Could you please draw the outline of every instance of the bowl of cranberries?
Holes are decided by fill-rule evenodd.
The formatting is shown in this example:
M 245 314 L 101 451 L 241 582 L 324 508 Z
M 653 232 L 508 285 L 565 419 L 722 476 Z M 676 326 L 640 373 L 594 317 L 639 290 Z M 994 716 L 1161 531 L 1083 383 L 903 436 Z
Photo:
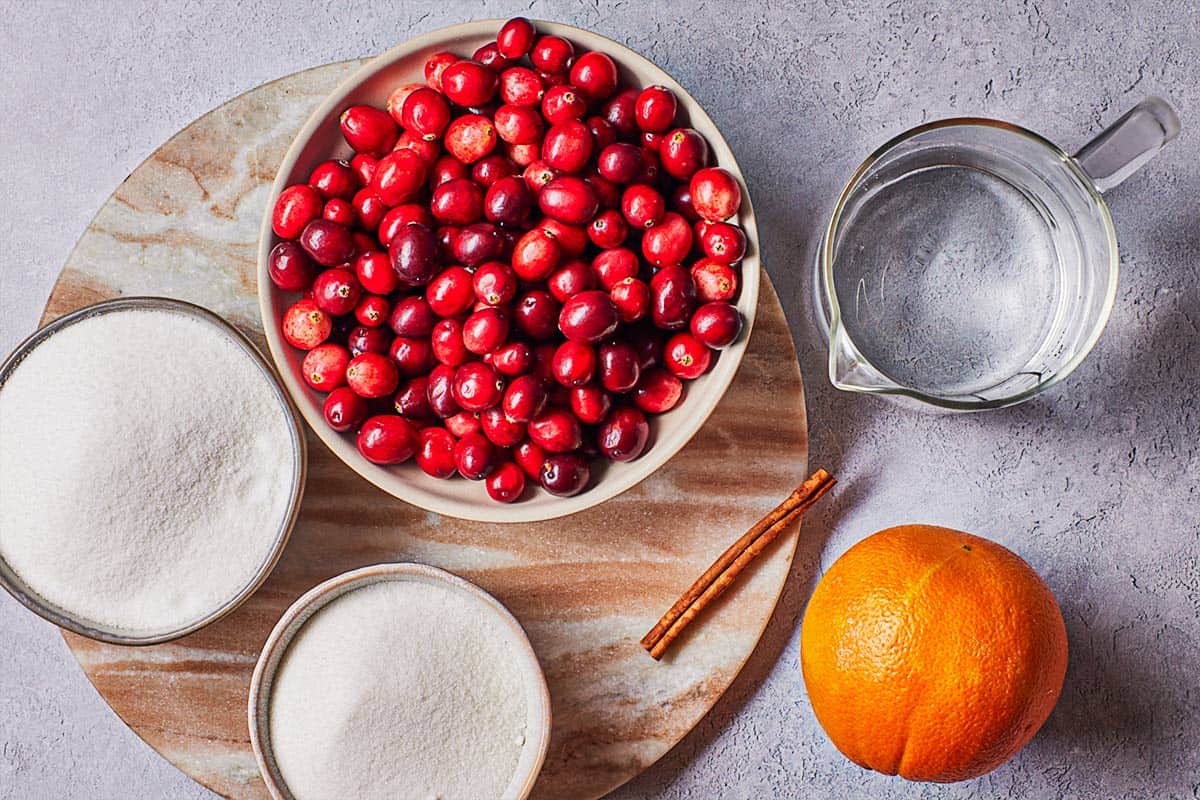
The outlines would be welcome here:
M 428 33 L 384 53 L 358 70 L 313 113 L 287 152 L 268 202 L 259 249 L 259 296 L 266 338 L 285 385 L 320 439 L 351 468 L 397 498 L 434 512 L 471 520 L 513 522 L 550 519 L 589 508 L 637 484 L 676 454 L 705 422 L 732 381 L 746 346 L 756 307 L 760 270 L 753 213 L 732 152 L 704 110 L 665 72 L 629 49 L 600 35 L 565 25 L 515 18 L 467 23 Z

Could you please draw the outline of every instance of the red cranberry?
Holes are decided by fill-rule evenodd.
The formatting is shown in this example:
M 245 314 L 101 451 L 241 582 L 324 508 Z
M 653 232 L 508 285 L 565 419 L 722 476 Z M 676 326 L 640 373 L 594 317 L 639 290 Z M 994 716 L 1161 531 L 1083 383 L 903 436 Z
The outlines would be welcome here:
M 439 223 L 465 226 L 477 221 L 483 216 L 483 205 L 484 197 L 483 190 L 473 180 L 460 178 L 448 181 L 440 185 L 434 190 L 430 204 L 430 210 L 434 219 Z
M 586 261 L 574 260 L 561 267 L 548 278 L 547 285 L 549 290 L 556 300 L 564 303 L 572 297 L 586 290 L 594 289 L 596 285 L 596 277 L 591 267 Z
M 435 478 L 444 479 L 452 477 L 457 471 L 454 458 L 454 452 L 457 441 L 446 429 L 439 427 L 429 427 L 421 430 L 418 437 L 418 444 L 415 456 L 416 463 L 425 473 Z
M 620 246 L 628 236 L 628 226 L 622 214 L 615 209 L 605 209 L 587 227 L 588 238 L 600 249 L 608 249 Z
M 517 422 L 525 423 L 542 413 L 548 399 L 548 395 L 545 385 L 541 379 L 533 375 L 523 375 L 513 380 L 506 390 L 502 402 L 503 412 L 511 419 Z
M 505 142 L 516 145 L 535 144 L 542 140 L 544 129 L 543 119 L 536 109 L 526 106 L 506 105 L 499 106 L 494 117 L 494 123 L 497 135 Z
M 523 168 L 531 164 L 537 160 L 540 154 L 540 141 L 539 143 L 520 145 L 506 145 L 506 152 L 509 159 L 512 163 L 518 167 Z
M 328 160 L 317 165 L 310 174 L 308 183 L 327 201 L 331 199 L 349 200 L 359 188 L 360 184 L 358 176 L 347 162 L 340 160 Z
M 378 159 L 371 155 L 363 153 L 358 153 L 350 160 L 350 165 L 352 169 L 358 177 L 360 185 L 366 186 L 370 184 L 375 170 L 378 164 Z
M 401 463 L 411 458 L 416 449 L 418 441 L 417 431 L 410 423 L 399 416 L 390 414 L 371 417 L 364 422 L 358 434 L 356 442 L 359 452 L 372 463 L 387 465 Z
M 398 230 L 389 243 L 388 247 L 393 269 L 400 282 L 408 286 L 419 286 L 429 283 L 436 273 L 439 263 L 439 257 L 437 240 L 430 228 L 418 223 L 411 223 Z
M 428 181 L 430 189 L 435 189 L 443 184 L 456 179 L 469 179 L 471 175 L 471 168 L 449 155 L 443 155 L 436 160 L 428 172 Z
M 639 356 L 633 346 L 624 342 L 610 342 L 600 346 L 598 356 L 599 374 L 602 385 L 608 391 L 619 394 L 627 392 L 635 387 L 640 376 Z
M 498 349 L 492 353 L 491 364 L 500 374 L 509 377 L 516 377 L 526 374 L 533 368 L 534 358 L 532 349 L 525 342 L 512 342 Z
M 389 348 L 389 355 L 397 367 L 401 375 L 409 377 L 427 373 L 435 364 L 431 341 L 425 338 L 395 337 Z
M 348 269 L 338 267 L 326 270 L 319 274 L 313 284 L 312 297 L 317 306 L 331 315 L 339 316 L 351 313 L 355 308 L 362 293 L 362 288 L 354 272 Z
M 677 405 L 682 395 L 683 389 L 682 381 L 672 373 L 660 367 L 656 367 L 644 373 L 633 395 L 635 402 L 644 412 L 658 414 L 665 413 Z
M 406 226 L 413 223 L 432 228 L 433 222 L 426 206 L 415 203 L 405 203 L 390 209 L 384 216 L 380 223 L 378 230 L 378 240 L 386 248 L 398 232 Z
M 630 226 L 636 229 L 647 229 L 662 223 L 666 210 L 666 202 L 659 192 L 650 186 L 643 184 L 635 184 L 627 188 L 624 192 L 621 199 L 621 211 Z
M 737 274 L 731 266 L 710 258 L 702 258 L 691 267 L 691 275 L 696 285 L 698 299 L 703 302 L 724 301 L 732 300 L 736 295 L 738 285 Z
M 708 257 L 721 263 L 730 264 L 740 261 L 745 254 L 747 246 L 746 236 L 740 227 L 724 222 L 718 222 L 707 225 L 701 240 L 701 244 Z
M 439 52 L 428 59 L 424 66 L 424 76 L 428 85 L 436 91 L 442 91 L 441 77 L 447 67 L 457 62 L 460 58 L 456 54 L 448 52 Z
M 621 462 L 634 461 L 644 450 L 649 438 L 649 425 L 643 413 L 635 407 L 622 407 L 613 411 L 600 427 L 598 435 L 598 442 L 601 452 L 611 460 Z
M 635 108 L 635 116 L 638 127 L 645 132 L 661 133 L 667 131 L 673 123 L 677 112 L 677 100 L 673 92 L 668 88 L 658 85 L 645 88 L 638 96 Z
M 352 198 L 352 207 L 358 225 L 368 231 L 376 231 L 379 227 L 388 210 L 386 205 L 371 188 L 362 188 Z
M 526 439 L 514 448 L 512 454 L 516 463 L 529 479 L 538 479 L 542 464 L 545 460 L 546 455 L 544 450 L 530 440 Z
M 396 365 L 385 356 L 374 353 L 363 353 L 350 360 L 346 370 L 346 382 L 356 393 L 365 398 L 375 398 L 390 395 L 395 392 L 399 381 L 399 375 Z
M 557 241 L 539 229 L 534 229 L 527 232 L 518 240 L 512 255 L 512 267 L 518 277 L 527 282 L 536 282 L 544 280 L 557 268 L 562 253 Z
M 522 177 L 530 191 L 536 194 L 547 184 L 557 176 L 557 171 L 539 159 L 531 163 L 524 169 Z
M 396 412 L 411 420 L 430 420 L 436 418 L 428 400 L 428 376 L 418 376 L 410 379 L 402 385 L 392 401 Z
M 737 309 L 731 303 L 718 301 L 704 304 L 697 309 L 690 322 L 690 329 L 693 336 L 709 348 L 721 350 L 734 342 L 742 329 L 742 319 Z
M 470 309 L 474 302 L 473 277 L 468 270 L 460 266 L 451 266 L 441 272 L 430 282 L 426 292 L 426 299 L 434 313 L 444 318 L 457 316 Z
M 647 322 L 631 326 L 628 332 L 628 339 L 638 353 L 640 367 L 643 373 L 660 363 L 663 349 L 667 338 L 665 332 Z
M 284 241 L 276 244 L 269 255 L 268 270 L 272 282 L 281 290 L 296 292 L 305 291 L 311 286 L 316 274 L 316 269 L 309 257 L 300 245 L 292 241 Z
M 498 84 L 498 77 L 495 72 L 473 61 L 463 59 L 450 65 L 441 73 L 442 91 L 451 102 L 464 107 L 477 107 L 486 105 L 494 97 Z
M 569 259 L 580 258 L 587 248 L 589 241 L 585 227 L 564 223 L 556 219 L 544 218 L 538 223 L 536 227 L 557 242 L 564 257 Z
M 610 296 L 617 309 L 619 320 L 624 323 L 633 323 L 643 318 L 650 312 L 651 298 L 651 292 L 649 287 L 645 282 L 635 278 L 626 278 L 613 287 L 610 291 Z
M 453 416 L 461 410 L 453 395 L 453 385 L 456 369 L 441 363 L 429 373 L 428 378 L 427 398 L 431 409 L 440 418 L 445 419 Z
M 691 223 L 695 222 L 700 218 L 692 202 L 692 198 L 689 185 L 680 183 L 672 191 L 670 199 L 670 203 L 671 209 L 678 213 Z
M 337 198 L 333 198 L 326 201 L 322 215 L 324 219 L 347 228 L 354 226 L 357 222 L 357 215 L 352 204 L 348 201 Z
M 517 175 L 519 171 L 516 164 L 503 154 L 499 153 L 493 153 L 477 161 L 471 168 L 470 178 L 486 190 L 503 178 Z
M 556 177 L 543 187 L 538 197 L 540 209 L 543 213 L 552 218 L 571 225 L 586 225 L 595 215 L 599 207 L 599 201 L 593 188 L 586 181 L 574 176 L 567 175 Z
M 523 179 L 515 176 L 508 176 L 498 180 L 488 189 L 484 202 L 484 212 L 488 220 L 494 223 L 513 227 L 524 225 L 530 217 L 534 203 L 534 198 Z
M 676 330 L 684 328 L 688 323 L 695 305 L 695 285 L 686 269 L 678 266 L 665 267 L 655 274 L 650 283 L 652 298 L 651 318 L 657 327 L 667 330 Z
M 465 164 L 471 164 L 490 154 L 494 150 L 498 138 L 493 123 L 488 117 L 476 114 L 468 114 L 456 118 L 449 126 L 444 137 L 444 143 L 447 151 L 457 159 Z
M 594 258 L 592 264 L 593 270 L 596 274 L 602 288 L 610 290 L 623 280 L 636 277 L 640 269 L 639 259 L 634 252 L 626 248 L 615 248 L 603 251 Z
M 585 124 L 576 119 L 570 119 L 553 125 L 546 133 L 542 142 L 541 159 L 552 168 L 567 173 L 578 173 L 585 167 L 591 158 L 593 146 L 591 133 Z
M 592 135 L 594 146 L 597 151 L 601 151 L 610 145 L 616 142 L 618 137 L 616 129 L 602 117 L 598 115 L 587 117 L 585 121 Z
M 501 401 L 505 384 L 493 368 L 482 362 L 470 362 L 458 368 L 453 383 L 454 399 L 463 410 L 470 412 L 480 412 L 495 405 Z
M 693 240 L 691 227 L 682 216 L 674 212 L 668 212 L 660 223 L 647 230 L 642 239 L 643 256 L 655 266 L 669 266 L 681 264 L 691 251 Z
M 501 73 L 499 90 L 501 98 L 505 104 L 523 107 L 535 107 L 539 106 L 546 90 L 545 84 L 536 71 L 527 68 L 519 66 L 510 68 Z
M 668 340 L 665 351 L 665 365 L 673 374 L 682 379 L 689 380 L 694 379 L 706 372 L 711 363 L 712 351 L 691 333 L 683 332 L 674 335 Z
M 443 423 L 448 431 L 456 437 L 460 438 L 473 433 L 481 433 L 482 427 L 479 413 L 463 411 L 445 419 Z
M 511 503 L 520 498 L 524 491 L 526 482 L 526 477 L 522 469 L 512 462 L 504 462 L 486 479 L 485 485 L 487 493 L 493 500 L 503 503 Z
M 381 327 L 371 327 L 360 325 L 353 328 L 347 335 L 347 346 L 352 357 L 364 353 L 373 353 L 382 354 L 387 353 L 393 337 L 389 330 Z
M 567 339 L 580 342 L 593 343 L 610 336 L 616 329 L 619 322 L 616 308 L 608 294 L 599 290 L 588 290 L 580 293 L 572 297 L 564 303 L 558 322 L 559 329 Z
M 524 439 L 526 435 L 526 425 L 508 416 L 499 404 L 484 411 L 479 414 L 482 433 L 494 444 L 499 447 L 512 447 Z
M 457 259 L 468 266 L 476 266 L 485 262 L 496 259 L 503 255 L 504 241 L 500 231 L 493 223 L 481 222 L 467 226 L 460 231 L 454 242 L 454 254 Z
M 572 412 L 585 424 L 594 425 L 599 424 L 609 412 L 612 403 L 611 396 L 599 386 L 593 383 L 571 388 L 569 401 Z
M 472 56 L 472 60 L 479 63 L 498 74 L 512 66 L 512 61 L 502 55 L 499 50 L 497 43 L 490 42 L 477 49 Z
M 549 453 L 563 453 L 578 449 L 582 442 L 582 429 L 578 419 L 567 410 L 559 408 L 551 408 L 529 422 L 528 428 L 530 439 Z
M 636 103 L 640 93 L 637 89 L 629 88 L 619 92 L 605 103 L 602 107 L 602 116 L 616 131 L 621 138 L 629 138 L 635 135 L 639 130 L 636 118 Z
M 325 341 L 332 332 L 333 323 L 331 317 L 323 311 L 310 299 L 302 299 L 285 310 L 282 322 L 282 332 L 286 341 L 293 346 L 305 350 L 310 350 Z
M 522 58 L 531 50 L 536 34 L 535 26 L 527 19 L 523 17 L 515 17 L 505 22 L 499 31 L 496 40 L 497 49 L 503 57 L 514 60 Z
M 360 324 L 369 327 L 374 327 L 382 325 L 388 320 L 390 311 L 390 302 L 382 296 L 370 294 L 364 294 L 359 301 L 354 310 L 355 317 Z
M 563 73 L 569 68 L 574 58 L 574 49 L 571 43 L 565 39 L 552 35 L 544 35 L 536 39 L 529 53 L 530 59 L 534 67 L 543 72 L 550 73 Z
M 355 245 L 349 229 L 318 217 L 307 223 L 300 235 L 299 242 L 307 254 L 318 264 L 328 267 L 335 267 L 348 261 L 355 255 Z
M 412 149 L 401 149 L 390 152 L 381 158 L 372 178 L 371 188 L 388 206 L 396 206 L 414 199 L 426 182 L 427 168 L 425 161 Z
M 590 101 L 601 101 L 607 99 L 616 91 L 618 84 L 618 76 L 616 64 L 609 55 L 596 51 L 586 53 L 576 60 L 569 73 L 571 83 L 578 87 Z
M 372 106 L 364 105 L 356 105 L 348 108 L 343 112 L 339 120 L 342 133 L 348 144 L 357 152 L 375 156 L 382 156 L 390 151 L 398 138 L 399 132 L 396 122 L 388 113 Z
M 340 433 L 344 433 L 354 429 L 366 418 L 369 412 L 369 406 L 366 400 L 357 394 L 352 389 L 343 386 L 335 389 L 326 397 L 323 407 L 323 415 L 329 427 Z
M 518 297 L 514 312 L 515 321 L 519 330 L 528 338 L 536 342 L 546 341 L 556 336 L 560 306 L 549 293 L 541 290 L 531 290 Z
M 741 200 L 740 187 L 732 174 L 718 167 L 699 169 L 691 178 L 689 189 L 691 204 L 700 218 L 710 222 L 719 222 L 736 215 L 739 209 Z
M 454 455 L 455 464 L 459 473 L 469 480 L 482 480 L 493 472 L 497 464 L 497 454 L 495 446 L 482 433 L 472 432 L 462 437 L 455 446 Z
M 590 476 L 586 460 L 581 456 L 571 453 L 548 455 L 542 465 L 539 475 L 540 484 L 548 492 L 557 496 L 571 496 L 577 494 L 585 488 Z
M 328 392 L 346 383 L 345 373 L 346 368 L 350 361 L 350 355 L 345 347 L 332 343 L 324 343 L 308 351 L 302 361 L 301 370 L 304 379 L 309 386 L 317 391 Z
M 435 232 L 435 237 L 438 243 L 438 255 L 443 262 L 451 263 L 455 261 L 454 246 L 462 229 L 457 226 L 446 225 L 438 227 Z
M 609 145 L 602 150 L 597 160 L 597 168 L 601 176 L 610 181 L 620 184 L 626 184 L 639 174 L 643 164 L 643 158 L 641 148 L 627 143 L 616 143 Z
M 663 168 L 670 176 L 678 180 L 689 180 L 695 172 L 704 167 L 708 157 L 708 146 L 701 134 L 690 128 L 677 128 L 666 135 L 658 149 Z
M 442 150 L 440 142 L 423 138 L 414 131 L 407 130 L 402 132 L 393 151 L 408 150 L 416 154 L 428 169 L 440 157 Z
M 595 350 L 587 343 L 567 341 L 559 345 L 554 353 L 551 365 L 553 377 L 561 385 L 567 387 L 576 387 L 587 383 L 592 380 L 596 370 L 597 358 Z
M 438 362 L 452 367 L 458 367 L 470 360 L 472 354 L 466 348 L 463 338 L 463 325 L 456 319 L 443 319 L 434 326 L 431 338 L 431 346 L 435 357 Z
M 593 170 L 585 174 L 585 181 L 591 186 L 597 197 L 599 208 L 605 210 L 620 208 L 621 192 L 620 185 L 608 180 Z
M 472 314 L 463 324 L 462 339 L 467 350 L 478 355 L 492 352 L 507 341 L 509 330 L 509 320 L 506 313 L 494 307 L 488 307 Z

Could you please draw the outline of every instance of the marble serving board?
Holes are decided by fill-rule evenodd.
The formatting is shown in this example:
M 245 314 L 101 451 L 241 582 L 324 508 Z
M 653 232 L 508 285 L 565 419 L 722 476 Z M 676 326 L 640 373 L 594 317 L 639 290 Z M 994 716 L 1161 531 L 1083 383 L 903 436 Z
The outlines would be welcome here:
M 548 678 L 554 717 L 552 740 L 534 798 L 598 798 L 633 777 L 664 754 L 692 728 L 730 685 L 760 637 L 788 575 L 798 531 L 783 536 L 659 664 L 643 651 L 637 641 L 711 560 L 806 477 L 807 434 L 802 382 L 782 309 L 769 281 L 764 281 L 752 341 L 734 384 L 708 422 L 685 449 L 645 482 L 592 510 L 543 523 L 502 525 L 465 522 L 420 511 L 381 492 L 343 465 L 310 433 L 307 489 L 298 524 L 273 575 L 236 613 L 178 642 L 145 648 L 121 648 L 66 634 L 67 644 L 98 691 L 129 726 L 164 757 L 201 783 L 230 798 L 267 798 L 249 744 L 245 707 L 252 669 L 270 630 L 287 607 L 311 586 L 344 571 L 378 562 L 419 561 L 447 569 L 481 585 L 509 607 L 527 631 Z M 308 70 L 252 90 L 204 116 L 172 138 L 133 172 L 100 210 L 73 252 L 49 300 L 43 323 L 86 304 L 121 295 L 164 295 L 201 304 L 227 317 L 265 349 L 256 302 L 255 256 L 257 232 L 276 166 L 311 109 L 361 62 L 351 61 Z

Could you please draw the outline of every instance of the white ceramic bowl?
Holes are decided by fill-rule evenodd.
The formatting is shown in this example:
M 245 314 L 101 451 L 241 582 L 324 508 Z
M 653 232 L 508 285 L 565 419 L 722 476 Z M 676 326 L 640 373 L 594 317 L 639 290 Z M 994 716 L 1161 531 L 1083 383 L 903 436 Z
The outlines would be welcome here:
M 416 563 L 394 563 L 365 567 L 335 576 L 307 592 L 290 607 L 275 626 L 263 648 L 252 677 L 248 706 L 249 732 L 257 763 L 269 792 L 275 800 L 294 800 L 279 770 L 272 750 L 269 714 L 273 680 L 290 643 L 303 626 L 320 608 L 353 590 L 382 581 L 405 581 L 443 586 L 482 602 L 489 625 L 508 630 L 520 644 L 513 655 L 525 680 L 528 709 L 525 742 L 510 787 L 521 800 L 531 792 L 547 753 L 552 720 L 549 691 L 540 664 L 521 625 L 501 603 L 478 586 L 441 569 Z
M 279 320 L 296 295 L 279 291 L 268 278 L 268 256 L 278 239 L 271 228 L 271 212 L 279 195 L 288 185 L 305 181 L 312 168 L 325 159 L 349 157 L 352 152 L 341 136 L 338 117 L 347 106 L 362 103 L 383 107 L 390 92 L 402 83 L 423 82 L 423 64 L 435 52 L 450 51 L 468 57 L 479 47 L 493 40 L 504 20 L 484 20 L 447 27 L 418 36 L 378 56 L 354 73 L 312 113 L 283 159 L 267 205 L 261 231 L 258 258 L 259 299 L 265 335 L 283 381 L 302 414 L 323 442 L 347 465 L 389 494 L 426 510 L 464 519 L 492 522 L 523 522 L 549 519 L 578 512 L 612 498 L 649 476 L 682 448 L 710 416 L 733 379 L 746 348 L 755 315 L 760 282 L 758 238 L 754 214 L 738 165 L 724 138 L 698 103 L 669 75 L 631 49 L 595 33 L 557 23 L 535 22 L 540 32 L 556 34 L 572 41 L 578 50 L 600 50 L 612 56 L 620 68 L 622 84 L 642 87 L 657 84 L 671 88 L 680 100 L 680 124 L 690 125 L 706 137 L 710 148 L 710 162 L 729 170 L 742 183 L 743 197 L 738 221 L 748 237 L 748 252 L 741 265 L 741 289 L 737 304 L 745 327 L 737 342 L 721 352 L 710 372 L 687 384 L 685 397 L 676 409 L 651 419 L 652 440 L 645 454 L 629 463 L 592 462 L 592 485 L 575 497 L 559 498 L 537 489 L 518 502 L 506 505 L 491 501 L 481 484 L 460 479 L 440 480 L 428 476 L 412 462 L 390 467 L 372 464 L 357 451 L 353 436 L 335 433 L 324 421 L 322 411 L 323 395 L 309 389 L 299 373 L 303 353 L 286 344 L 279 330 Z

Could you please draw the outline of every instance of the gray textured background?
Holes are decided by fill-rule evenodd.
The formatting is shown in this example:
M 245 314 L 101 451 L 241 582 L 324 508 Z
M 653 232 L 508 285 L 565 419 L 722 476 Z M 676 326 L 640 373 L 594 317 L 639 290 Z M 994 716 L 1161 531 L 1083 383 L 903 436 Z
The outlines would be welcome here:
M 844 485 L 804 534 L 794 575 L 768 632 L 744 673 L 706 721 L 662 762 L 616 795 L 622 798 L 902 797 L 1197 798 L 1200 792 L 1200 378 L 1200 6 L 1194 1 L 997 3 L 980 0 L 949 4 L 831 0 L 797 8 L 788 3 L 672 2 L 670 11 L 637 3 L 293 2 L 279 4 L 0 2 L 0 135 L 5 163 L 0 172 L 0 352 L 32 330 L 58 269 L 93 213 L 126 174 L 166 138 L 206 110 L 257 84 L 319 63 L 372 54 L 412 34 L 462 20 L 524 13 L 590 27 L 651 57 L 685 84 L 721 127 L 740 160 L 760 216 L 763 256 L 788 312 L 808 386 L 813 460 L 836 471 Z M 1123 273 L 1113 318 L 1097 350 L 1067 384 L 1018 408 L 972 416 L 923 416 L 831 390 L 824 376 L 823 349 L 809 318 L 808 271 L 819 227 L 845 177 L 876 144 L 921 120 L 977 113 L 1019 121 L 1073 149 L 1149 92 L 1171 98 L 1185 131 L 1157 160 L 1110 195 L 1121 244 Z M 913 785 L 865 772 L 840 757 L 815 724 L 797 667 L 797 625 L 814 576 L 856 540 L 881 527 L 909 520 L 942 523 L 993 537 L 1019 552 L 1040 571 L 1060 599 L 1070 636 L 1071 662 L 1062 699 L 1046 727 L 1016 761 L 979 780 L 951 787 Z M 0 599 L 0 798 L 211 798 L 141 743 L 93 692 L 56 632 L 2 595 Z

